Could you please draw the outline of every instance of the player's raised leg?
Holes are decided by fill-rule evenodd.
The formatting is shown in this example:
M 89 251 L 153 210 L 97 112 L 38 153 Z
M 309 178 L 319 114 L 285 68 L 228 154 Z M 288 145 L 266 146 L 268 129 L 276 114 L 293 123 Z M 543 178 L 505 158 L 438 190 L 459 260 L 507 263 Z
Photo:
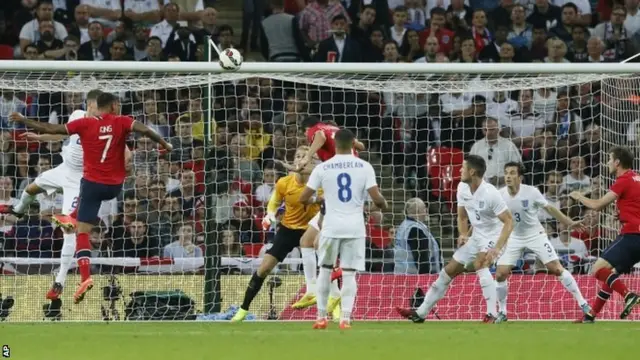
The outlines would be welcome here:
M 18 218 L 22 218 L 26 210 L 33 201 L 35 201 L 37 195 L 45 192 L 45 190 L 41 188 L 35 183 L 31 183 L 25 188 L 21 194 L 17 204 L 13 206 L 4 205 L 0 206 L 0 214 L 8 214 L 16 216 Z
M 599 296 L 594 304 L 594 312 L 583 319 L 589 322 L 595 318 L 596 310 L 600 310 L 612 290 L 624 298 L 625 305 L 619 317 L 623 319 L 627 317 L 635 306 L 640 304 L 640 296 L 629 290 L 620 275 L 629 272 L 636 263 L 640 262 L 640 201 L 640 175 L 632 170 L 634 162 L 634 155 L 628 148 L 616 147 L 609 151 L 608 169 L 611 174 L 616 176 L 616 180 L 607 193 L 601 199 L 589 199 L 579 192 L 572 192 L 570 196 L 588 208 L 596 210 L 601 210 L 616 201 L 620 221 L 623 225 L 617 238 L 604 252 L 594 265 L 592 269 L 594 276 L 603 283 Z

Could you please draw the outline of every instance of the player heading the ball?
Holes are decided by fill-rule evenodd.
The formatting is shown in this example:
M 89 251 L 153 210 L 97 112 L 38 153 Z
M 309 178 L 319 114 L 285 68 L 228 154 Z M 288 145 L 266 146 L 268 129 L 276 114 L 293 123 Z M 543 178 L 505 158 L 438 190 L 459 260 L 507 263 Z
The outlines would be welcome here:
M 597 296 L 592 306 L 593 310 L 576 322 L 593 322 L 614 291 L 621 295 L 624 299 L 625 304 L 620 316 L 622 320 L 629 315 L 634 307 L 640 303 L 640 298 L 637 294 L 630 292 L 620 277 L 620 275 L 631 271 L 636 263 L 640 262 L 640 175 L 632 169 L 634 161 L 634 155 L 629 149 L 622 147 L 615 147 L 609 151 L 609 159 L 607 164 L 610 174 L 616 176 L 616 180 L 605 195 L 599 199 L 589 199 L 577 191 L 570 193 L 570 197 L 578 201 L 588 208 L 596 210 L 602 210 L 615 201 L 617 206 L 619 220 L 622 225 L 620 233 L 614 242 L 609 245 L 592 267 L 593 274 L 602 284 Z
M 363 213 L 368 194 L 379 209 L 385 209 L 387 204 L 378 187 L 374 170 L 370 163 L 355 156 L 352 152 L 355 137 L 351 131 L 343 129 L 335 132 L 335 156 L 315 167 L 300 197 L 302 203 L 312 203 L 314 194 L 322 187 L 324 193 L 324 203 L 326 212 L 321 227 L 318 255 L 320 267 L 316 288 L 318 317 L 313 329 L 325 329 L 327 325 L 327 307 L 330 290 L 331 274 L 339 254 L 343 280 L 341 292 L 342 310 L 340 321 L 340 328 L 345 329 L 349 328 L 357 290 L 356 271 L 365 271 L 366 231 Z
M 473 264 L 486 302 L 487 308 L 483 323 L 495 323 L 496 315 L 496 285 L 490 271 L 489 267 L 506 244 L 513 228 L 513 222 L 512 215 L 499 192 L 493 185 L 483 180 L 486 169 L 486 163 L 482 157 L 475 155 L 469 155 L 465 158 L 461 171 L 461 180 L 457 190 L 457 223 L 459 236 L 458 241 L 459 248 L 453 255 L 453 259 L 446 265 L 428 291 L 423 302 L 417 310 L 412 309 L 396 308 L 397 313 L 415 323 L 422 323 L 438 301 L 444 297 L 452 280 L 464 271 L 468 265 Z
M 81 278 L 81 282 L 74 296 L 74 301 L 77 303 L 83 300 L 86 292 L 93 287 L 90 270 L 91 247 L 89 234 L 98 218 L 98 213 L 101 203 L 119 196 L 126 175 L 125 162 L 125 153 L 127 137 L 132 131 L 149 138 L 170 152 L 173 148 L 162 137 L 145 125 L 134 120 L 130 116 L 120 116 L 120 101 L 115 95 L 108 93 L 102 93 L 97 97 L 98 116 L 83 118 L 63 125 L 44 123 L 24 118 L 17 118 L 13 120 L 36 131 L 50 134 L 73 135 L 79 135 L 84 155 L 83 160 L 83 174 L 80 186 L 80 197 L 77 212 L 77 233 L 76 256 Z
M 543 209 L 570 229 L 580 229 L 583 224 L 572 220 L 550 204 L 536 187 L 521 183 L 522 165 L 516 162 L 508 162 L 504 168 L 506 186 L 499 190 L 502 197 L 513 216 L 514 222 L 514 229 L 504 251 L 498 260 L 496 274 L 498 306 L 499 311 L 496 322 L 502 322 L 507 321 L 507 298 L 508 288 L 507 279 L 511 273 L 511 269 L 522 256 L 525 249 L 531 250 L 546 267 L 550 275 L 555 275 L 561 283 L 572 295 L 584 314 L 588 314 L 592 310 L 582 295 L 577 283 L 569 271 L 563 268 L 559 260 L 558 256 L 538 218 L 538 210 Z

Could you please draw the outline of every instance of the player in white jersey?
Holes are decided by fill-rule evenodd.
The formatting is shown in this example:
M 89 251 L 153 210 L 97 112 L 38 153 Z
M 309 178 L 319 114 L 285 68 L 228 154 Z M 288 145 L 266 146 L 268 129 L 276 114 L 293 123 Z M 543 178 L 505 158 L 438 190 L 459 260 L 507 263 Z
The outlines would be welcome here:
M 489 267 L 506 244 L 513 228 L 513 222 L 511 214 L 497 189 L 489 183 L 482 180 L 486 170 L 486 164 L 483 158 L 476 155 L 470 155 L 465 158 L 461 172 L 461 181 L 457 190 L 457 223 L 459 235 L 458 242 L 460 248 L 453 254 L 453 258 L 440 273 L 425 295 L 425 299 L 418 309 L 395 308 L 397 312 L 402 316 L 416 323 L 423 322 L 434 306 L 446 293 L 451 282 L 455 277 L 464 272 L 467 266 L 473 264 L 487 305 L 487 310 L 483 322 L 488 323 L 494 323 L 496 316 L 496 285 L 490 271 Z M 473 229 L 468 226 L 469 221 Z
M 353 155 L 351 151 L 356 138 L 351 131 L 343 129 L 335 132 L 336 156 L 315 167 L 299 200 L 304 203 L 311 201 L 314 193 L 321 187 L 324 192 L 325 215 L 322 222 L 318 252 L 320 271 L 316 282 L 318 318 L 313 329 L 323 329 L 327 327 L 327 308 L 332 271 L 339 254 L 342 269 L 343 283 L 341 291 L 342 309 L 340 323 L 341 330 L 350 328 L 351 316 L 357 291 L 356 272 L 365 270 L 366 231 L 363 214 L 368 192 L 376 206 L 383 210 L 388 206 L 376 183 L 375 172 L 371 164 Z
M 514 229 L 504 251 L 498 260 L 496 274 L 498 305 L 499 311 L 496 322 L 503 322 L 507 320 L 507 299 L 508 287 L 507 280 L 513 267 L 526 249 L 534 253 L 545 266 L 550 274 L 555 276 L 572 295 L 584 313 L 587 314 L 592 310 L 581 293 L 577 283 L 569 271 L 563 268 L 544 228 L 538 219 L 538 210 L 543 209 L 560 222 L 570 228 L 578 229 L 582 226 L 581 222 L 576 222 L 567 217 L 559 210 L 550 204 L 537 188 L 521 183 L 522 165 L 515 162 L 510 162 L 505 165 L 505 182 L 506 186 L 499 190 L 513 216 L 514 222 Z

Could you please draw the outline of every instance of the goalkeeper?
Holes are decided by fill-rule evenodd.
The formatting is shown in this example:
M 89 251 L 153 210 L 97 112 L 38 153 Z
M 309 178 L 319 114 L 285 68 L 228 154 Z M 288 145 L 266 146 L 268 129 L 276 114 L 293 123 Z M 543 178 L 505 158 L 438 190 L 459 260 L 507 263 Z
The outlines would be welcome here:
M 307 229 L 309 221 L 319 212 L 322 198 L 320 193 L 312 205 L 305 205 L 298 200 L 305 186 L 309 176 L 315 165 L 310 163 L 298 172 L 293 172 L 278 180 L 267 208 L 268 213 L 262 227 L 267 227 L 275 222 L 275 214 L 282 201 L 285 205 L 285 211 L 276 233 L 273 245 L 266 253 L 260 266 L 252 276 L 245 293 L 241 307 L 231 321 L 236 322 L 243 321 L 247 315 L 251 303 L 260 290 L 265 279 L 277 264 L 283 261 L 290 252 L 300 244 L 300 239 Z

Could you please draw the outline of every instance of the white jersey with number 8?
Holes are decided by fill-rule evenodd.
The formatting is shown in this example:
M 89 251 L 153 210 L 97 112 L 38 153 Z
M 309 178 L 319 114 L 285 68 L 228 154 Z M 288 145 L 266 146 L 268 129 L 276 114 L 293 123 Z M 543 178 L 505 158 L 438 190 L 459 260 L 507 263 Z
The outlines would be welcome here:
M 365 204 L 368 198 L 367 191 L 377 185 L 374 168 L 368 162 L 353 155 L 338 154 L 314 168 L 307 183 L 307 187 L 316 191 L 321 187 L 324 191 L 326 213 L 323 223 L 322 234 L 327 237 L 334 238 L 364 238 L 366 234 L 363 212 Z

